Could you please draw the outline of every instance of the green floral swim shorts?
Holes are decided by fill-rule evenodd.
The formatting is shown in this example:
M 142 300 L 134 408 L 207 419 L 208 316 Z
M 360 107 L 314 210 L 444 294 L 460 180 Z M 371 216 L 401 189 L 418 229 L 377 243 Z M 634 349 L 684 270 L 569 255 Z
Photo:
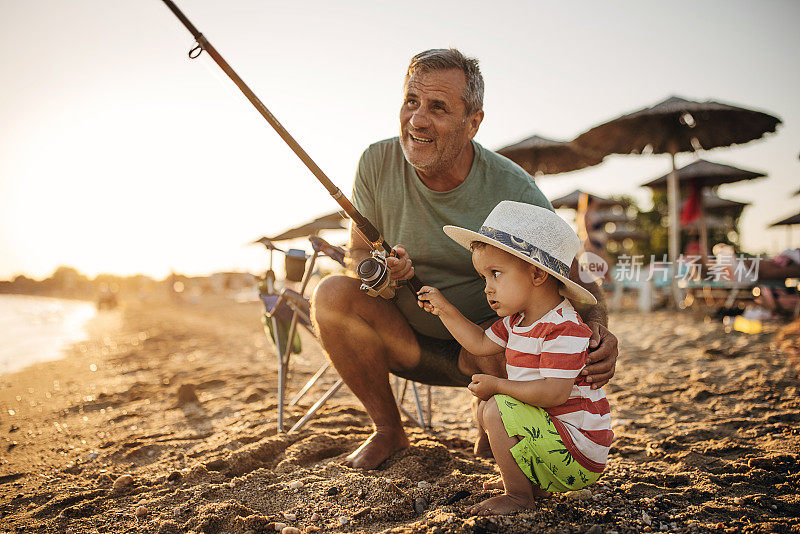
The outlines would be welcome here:
M 496 401 L 506 430 L 510 436 L 518 436 L 522 439 L 510 450 L 520 468 L 530 480 L 546 491 L 555 492 L 564 492 L 582 489 L 596 482 L 602 474 L 590 471 L 579 464 L 566 448 L 550 416 L 543 408 L 531 406 L 506 395 L 499 394 L 494 396 Z

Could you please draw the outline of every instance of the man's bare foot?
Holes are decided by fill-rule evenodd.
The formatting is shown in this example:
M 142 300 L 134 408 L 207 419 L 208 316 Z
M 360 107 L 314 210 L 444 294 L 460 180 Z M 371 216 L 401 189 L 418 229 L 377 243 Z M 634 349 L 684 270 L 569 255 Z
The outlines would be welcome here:
M 483 489 L 494 489 L 505 490 L 504 484 L 500 475 L 498 475 L 488 481 L 483 483 Z
M 472 515 L 502 515 L 525 510 L 532 508 L 536 499 L 529 499 L 525 497 L 514 497 L 507 494 L 503 494 L 485 500 L 472 507 L 469 512 Z
M 410 445 L 407 437 L 401 428 L 398 432 L 377 430 L 358 447 L 354 452 L 347 456 L 343 463 L 348 466 L 356 468 L 368 469 L 375 469 L 393 454 L 398 451 L 406 448 Z
M 487 434 L 479 429 L 479 435 L 474 445 L 473 451 L 476 456 L 484 458 L 493 458 L 493 454 L 490 446 Z

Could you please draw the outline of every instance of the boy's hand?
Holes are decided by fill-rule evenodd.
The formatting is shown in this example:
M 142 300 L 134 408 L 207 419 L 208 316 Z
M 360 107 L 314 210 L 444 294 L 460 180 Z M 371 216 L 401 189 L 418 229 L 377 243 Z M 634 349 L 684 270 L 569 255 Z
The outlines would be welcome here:
M 435 315 L 438 316 L 447 310 L 451 305 L 438 289 L 430 286 L 423 286 L 417 294 L 418 296 L 418 305 L 426 311 Z
M 472 382 L 467 387 L 474 396 L 482 400 L 487 401 L 494 395 L 497 393 L 497 384 L 498 378 L 491 375 L 481 374 L 476 374 L 472 376 Z

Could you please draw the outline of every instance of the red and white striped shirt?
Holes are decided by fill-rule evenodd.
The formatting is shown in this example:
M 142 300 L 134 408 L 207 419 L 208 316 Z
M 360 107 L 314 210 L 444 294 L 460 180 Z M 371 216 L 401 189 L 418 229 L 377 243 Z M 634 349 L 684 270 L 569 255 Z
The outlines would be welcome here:
M 492 341 L 505 348 L 508 380 L 527 381 L 548 378 L 575 378 L 570 396 L 566 403 L 559 406 L 546 408 L 564 444 L 578 463 L 591 472 L 603 472 L 613 437 L 609 403 L 602 388 L 593 390 L 580 373 L 587 361 L 587 351 L 591 329 L 583 323 L 571 304 L 566 300 L 551 310 L 530 326 L 518 326 L 524 319 L 523 314 L 516 314 L 500 319 L 486 330 L 486 334 Z

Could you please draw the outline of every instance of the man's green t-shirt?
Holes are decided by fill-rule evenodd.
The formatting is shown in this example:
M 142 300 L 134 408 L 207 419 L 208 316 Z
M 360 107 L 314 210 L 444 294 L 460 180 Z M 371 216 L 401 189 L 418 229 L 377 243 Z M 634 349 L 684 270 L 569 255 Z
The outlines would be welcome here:
M 514 200 L 553 209 L 530 175 L 514 163 L 472 141 L 475 154 L 471 169 L 465 181 L 450 191 L 439 192 L 428 189 L 405 158 L 397 137 L 372 144 L 360 158 L 355 181 L 352 200 L 357 209 L 374 224 L 391 246 L 403 243 L 412 261 L 417 276 L 424 284 L 434 286 L 472 322 L 481 323 L 497 317 L 487 303 L 483 282 L 473 267 L 470 252 L 453 241 L 442 230 L 443 225 L 454 225 L 477 231 L 493 208 L 502 200 Z M 411 291 L 403 289 L 397 292 L 396 303 L 413 329 L 423 334 L 444 339 L 452 337 L 438 318 L 419 308 Z

